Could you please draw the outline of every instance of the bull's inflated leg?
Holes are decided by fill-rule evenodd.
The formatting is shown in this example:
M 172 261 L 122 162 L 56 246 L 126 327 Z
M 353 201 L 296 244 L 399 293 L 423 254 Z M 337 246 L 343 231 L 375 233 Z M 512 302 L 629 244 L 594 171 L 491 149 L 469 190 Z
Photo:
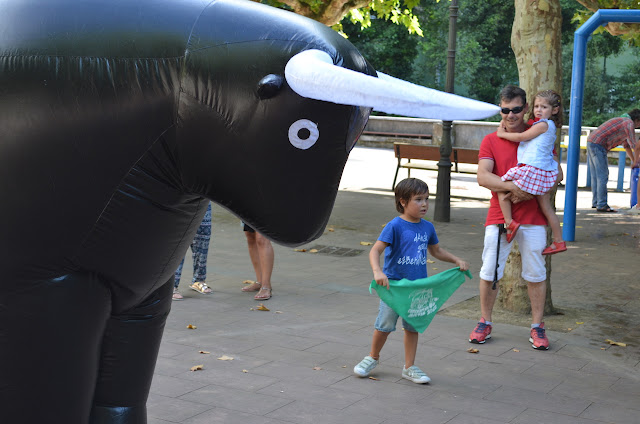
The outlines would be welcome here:
M 96 379 L 103 333 L 111 311 L 111 293 L 92 273 L 76 273 L 47 279 L 2 285 L 0 296 L 0 421 L 4 423 L 38 424 L 47 423 L 86 424 L 89 418 Z
M 166 319 L 171 307 L 171 296 L 173 285 L 173 276 L 169 281 L 153 293 L 134 309 L 110 318 L 106 327 L 102 348 L 100 368 L 91 415 L 90 424 L 146 424 L 146 403 L 152 379 L 160 343 Z

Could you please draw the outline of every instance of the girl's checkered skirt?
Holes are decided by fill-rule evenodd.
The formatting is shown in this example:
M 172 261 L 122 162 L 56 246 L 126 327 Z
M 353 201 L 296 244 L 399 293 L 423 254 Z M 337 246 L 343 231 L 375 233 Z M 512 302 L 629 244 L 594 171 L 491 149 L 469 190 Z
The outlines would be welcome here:
M 548 192 L 553 187 L 556 182 L 558 170 L 551 171 L 547 171 L 528 165 L 524 165 L 514 167 L 508 170 L 502 178 L 502 181 L 512 181 L 519 188 L 524 191 L 533 195 L 542 195 Z

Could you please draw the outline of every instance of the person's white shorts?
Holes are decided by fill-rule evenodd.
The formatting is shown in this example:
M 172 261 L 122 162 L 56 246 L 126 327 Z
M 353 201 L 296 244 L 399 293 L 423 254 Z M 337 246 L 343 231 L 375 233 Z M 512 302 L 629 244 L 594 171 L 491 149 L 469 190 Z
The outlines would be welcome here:
M 521 225 L 516 234 L 514 240 L 518 242 L 522 260 L 522 271 L 521 276 L 525 281 L 533 283 L 541 282 L 546 280 L 546 273 L 545 260 L 542 255 L 542 251 L 545 247 L 547 242 L 546 237 L 546 227 L 541 225 Z M 494 277 L 496 262 L 498 230 L 498 225 L 490 225 L 485 228 L 484 248 L 482 256 L 482 267 L 479 274 L 480 278 L 487 281 L 493 281 Z M 498 280 L 503 278 L 506 261 L 511 249 L 513 242 L 507 243 L 506 238 L 506 234 L 502 233 L 500 241 L 500 245 L 498 275 Z

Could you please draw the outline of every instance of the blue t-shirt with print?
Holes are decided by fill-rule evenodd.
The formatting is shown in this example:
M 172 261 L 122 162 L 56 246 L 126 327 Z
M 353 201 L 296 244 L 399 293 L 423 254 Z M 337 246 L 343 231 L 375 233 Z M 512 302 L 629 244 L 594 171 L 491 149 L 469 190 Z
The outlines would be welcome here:
M 408 222 L 397 216 L 386 225 L 377 239 L 390 245 L 385 248 L 385 259 L 383 271 L 389 279 L 400 280 L 404 278 L 414 280 L 427 277 L 427 246 L 438 244 L 438 239 L 433 224 L 422 219 L 417 223 Z

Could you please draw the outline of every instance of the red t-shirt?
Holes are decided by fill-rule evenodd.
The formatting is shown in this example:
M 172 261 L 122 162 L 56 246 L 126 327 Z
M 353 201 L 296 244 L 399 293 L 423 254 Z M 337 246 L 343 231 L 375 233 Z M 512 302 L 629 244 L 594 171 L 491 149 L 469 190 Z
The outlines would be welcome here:
M 494 161 L 493 173 L 499 176 L 503 175 L 511 168 L 517 166 L 517 151 L 519 143 L 509 141 L 498 137 L 496 132 L 486 135 L 482 142 L 479 151 L 479 159 L 489 159 Z M 536 198 L 523 202 L 512 204 L 512 218 L 521 224 L 538 225 L 547 225 L 546 219 L 540 209 Z M 496 193 L 492 191 L 492 196 L 486 220 L 484 225 L 491 225 L 504 223 L 504 219 Z

